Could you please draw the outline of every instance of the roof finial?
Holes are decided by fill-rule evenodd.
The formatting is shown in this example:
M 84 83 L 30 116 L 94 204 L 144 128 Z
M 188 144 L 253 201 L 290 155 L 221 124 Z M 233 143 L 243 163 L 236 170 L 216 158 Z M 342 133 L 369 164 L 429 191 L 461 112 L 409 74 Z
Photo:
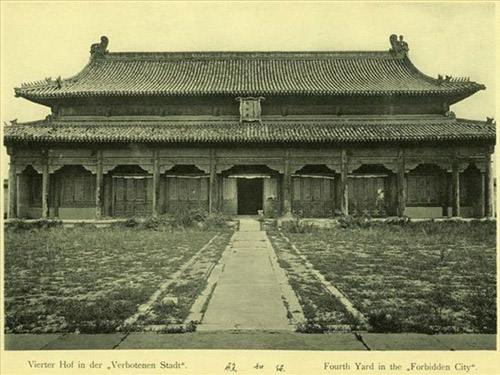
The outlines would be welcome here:
M 400 35 L 398 41 L 398 37 L 395 33 L 390 36 L 391 49 L 389 51 L 400 57 L 406 56 L 409 50 L 408 43 L 403 40 L 403 35 Z
M 105 56 L 108 52 L 106 48 L 107 48 L 109 40 L 106 36 L 101 36 L 101 40 L 100 43 L 96 43 L 91 45 L 90 54 L 91 54 L 91 58 L 101 58 Z

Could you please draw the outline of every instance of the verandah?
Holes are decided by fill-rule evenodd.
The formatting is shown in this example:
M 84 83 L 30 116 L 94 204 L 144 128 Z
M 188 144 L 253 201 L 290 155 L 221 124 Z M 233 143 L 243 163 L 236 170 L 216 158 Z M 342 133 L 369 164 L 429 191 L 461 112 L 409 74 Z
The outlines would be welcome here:
M 22 218 L 53 217 L 83 219 L 110 217 L 158 215 L 183 209 L 198 208 L 212 212 L 221 211 L 230 214 L 239 214 L 236 179 L 262 177 L 262 211 L 269 216 L 288 216 L 298 214 L 308 217 L 331 217 L 334 213 L 355 214 L 367 213 L 373 216 L 439 217 L 444 216 L 488 217 L 492 215 L 492 177 L 490 156 L 486 155 L 483 159 L 428 160 L 414 161 L 401 155 L 395 160 L 386 158 L 363 160 L 351 156 L 345 148 L 340 153 L 340 160 L 329 160 L 329 164 L 321 164 L 315 159 L 294 159 L 289 152 L 280 160 L 273 159 L 262 164 L 250 164 L 253 160 L 220 161 L 216 150 L 211 150 L 209 160 L 201 159 L 193 164 L 162 164 L 156 150 L 150 164 L 113 164 L 112 159 L 103 163 L 102 152 L 97 151 L 95 164 L 72 164 L 70 160 L 61 159 L 54 166 L 48 159 L 42 164 L 20 164 L 15 160 L 11 163 L 10 204 L 9 216 Z

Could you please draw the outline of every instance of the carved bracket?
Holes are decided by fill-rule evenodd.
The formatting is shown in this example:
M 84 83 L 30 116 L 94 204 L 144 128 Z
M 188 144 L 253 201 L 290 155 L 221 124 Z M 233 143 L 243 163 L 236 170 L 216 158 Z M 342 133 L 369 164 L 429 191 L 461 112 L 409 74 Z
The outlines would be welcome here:
M 78 164 L 78 166 L 80 166 L 92 174 L 96 174 L 97 172 L 97 166 L 93 164 Z M 49 168 L 49 174 L 52 174 L 58 171 L 68 164 L 50 164 L 48 170 Z M 73 165 L 75 164 L 70 164 Z
M 477 168 L 481 173 L 485 173 L 486 171 L 486 161 L 468 161 L 466 162 L 460 162 L 458 166 L 459 173 L 462 173 L 471 165 Z
M 309 164 L 305 163 L 295 163 L 291 162 L 290 165 L 290 170 L 292 174 L 297 172 L 299 170 L 303 168 L 307 165 Z
M 326 166 L 327 167 L 332 170 L 338 173 L 340 173 L 341 165 L 340 163 L 336 164 L 325 164 Z
M 216 164 L 216 173 L 221 173 L 230 169 L 233 167 L 240 165 L 246 165 L 244 164 L 239 164 L 220 163 Z M 271 169 L 272 169 L 281 174 L 285 173 L 284 172 L 284 164 L 275 162 L 276 163 L 267 163 L 263 164 L 265 165 Z
M 355 170 L 361 167 L 363 164 L 362 162 L 354 161 L 348 161 L 347 164 L 347 169 L 348 173 L 352 173 Z
M 176 165 L 174 164 L 161 164 L 158 169 L 159 169 L 159 174 L 163 174 L 167 171 L 174 167 Z
M 210 173 L 210 165 L 209 163 L 207 164 L 194 164 L 195 166 L 196 167 L 205 172 L 206 173 Z
M 21 174 L 25 171 L 28 166 L 31 166 L 37 173 L 42 174 L 43 172 L 43 166 L 40 164 L 31 163 L 28 163 L 24 164 L 16 164 L 16 173 L 17 175 Z
M 229 164 L 216 164 L 216 173 L 221 173 L 233 167 L 235 165 Z
M 298 171 L 308 165 L 319 165 L 316 163 L 313 164 L 309 163 L 297 163 L 291 162 L 290 169 L 292 174 L 297 172 Z M 329 163 L 331 164 L 322 164 L 320 165 L 324 165 L 328 168 L 334 172 L 338 172 L 339 174 L 340 168 L 341 168 L 340 163 L 335 164 Z
M 425 164 L 431 165 L 435 165 L 442 169 L 443 170 L 449 173 L 451 173 L 452 169 L 452 165 L 451 162 L 441 161 L 421 161 L 423 160 L 417 161 L 410 161 L 406 160 L 405 163 L 405 173 L 408 173 L 415 169 L 420 165 Z
M 138 166 L 150 174 L 153 174 L 154 170 L 154 165 L 137 163 L 128 163 L 126 164 L 106 164 L 102 166 L 102 173 L 105 174 L 109 173 L 111 171 L 115 168 L 119 166 L 126 165 L 136 165 Z
M 352 173 L 363 165 L 381 165 L 388 169 L 389 170 L 394 173 L 397 173 L 399 168 L 397 162 L 380 161 L 376 161 L 364 162 L 360 160 L 350 160 L 348 161 L 348 165 L 347 167 L 348 173 Z

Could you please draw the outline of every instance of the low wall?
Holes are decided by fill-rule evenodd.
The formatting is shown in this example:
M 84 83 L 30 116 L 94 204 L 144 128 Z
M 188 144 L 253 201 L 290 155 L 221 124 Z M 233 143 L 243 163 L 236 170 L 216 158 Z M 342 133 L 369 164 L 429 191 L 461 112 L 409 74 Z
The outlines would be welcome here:
M 441 207 L 419 207 L 421 206 L 415 207 L 416 206 L 412 207 L 406 207 L 405 212 L 405 216 L 409 217 L 410 218 L 442 218 L 447 216 L 443 216 L 443 208 Z
M 86 207 L 72 208 L 58 207 L 58 219 L 94 219 L 96 215 L 96 211 L 95 207 Z

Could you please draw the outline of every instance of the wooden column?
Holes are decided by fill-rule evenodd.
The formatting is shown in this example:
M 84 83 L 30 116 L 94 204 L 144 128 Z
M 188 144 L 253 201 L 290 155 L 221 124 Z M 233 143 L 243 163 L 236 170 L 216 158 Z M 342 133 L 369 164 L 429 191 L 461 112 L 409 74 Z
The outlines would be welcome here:
M 493 206 L 494 198 L 493 200 L 494 188 L 494 184 L 492 170 L 491 155 L 488 154 L 485 163 L 485 194 L 484 198 L 485 212 L 485 217 L 493 217 Z
M 452 166 L 452 216 L 455 217 L 459 217 L 460 215 L 460 197 L 459 170 L 459 166 L 458 162 L 454 162 Z
M 398 216 L 405 216 L 406 202 L 405 179 L 405 169 L 404 150 L 400 148 L 398 152 L 398 172 L 397 176 L 398 206 Z
M 50 181 L 48 152 L 44 152 L 43 160 L 42 173 L 42 218 L 49 218 L 49 183 Z
M 342 149 L 341 154 L 341 164 L 340 187 L 340 195 L 341 193 L 340 208 L 341 212 L 345 215 L 348 215 L 348 166 L 347 151 L 344 149 Z
M 444 191 L 444 195 L 445 195 L 443 200 L 444 204 L 443 211 L 443 216 L 448 217 L 450 217 L 449 208 L 452 204 L 450 198 L 451 194 L 451 173 L 447 170 L 443 173 L 444 177 L 444 184 L 445 186 Z
M 59 217 L 59 212 L 60 194 L 62 187 L 61 182 L 61 178 L 55 175 L 54 175 L 51 184 L 52 182 L 52 187 L 54 190 L 53 194 L 54 200 L 54 212 L 53 216 L 57 218 Z
M 159 197 L 159 195 L 160 177 L 158 151 L 157 149 L 153 150 L 153 186 L 152 209 L 152 213 L 153 217 L 158 215 Z
M 100 219 L 102 216 L 102 208 L 104 184 L 103 183 L 103 165 L 102 150 L 97 150 L 96 171 L 96 178 L 95 195 L 96 215 L 96 219 Z
M 218 209 L 218 181 L 216 171 L 216 153 L 214 149 L 211 149 L 210 152 L 209 188 L 209 212 L 212 213 L 216 212 Z
M 485 217 L 486 215 L 486 200 L 485 196 L 486 188 L 486 182 L 485 173 L 481 171 L 480 176 L 480 185 L 481 183 L 480 190 L 480 195 L 479 199 L 480 205 L 479 203 L 480 208 L 479 217 Z
M 284 160 L 283 186 L 283 216 L 288 217 L 292 217 L 292 204 L 291 199 L 292 201 L 291 182 L 291 178 L 290 155 L 290 150 L 286 150 L 286 156 Z
M 9 197 L 9 207 L 8 218 L 16 218 L 17 216 L 17 175 L 15 162 L 13 157 L 11 154 L 10 158 L 9 173 L 8 187 Z

